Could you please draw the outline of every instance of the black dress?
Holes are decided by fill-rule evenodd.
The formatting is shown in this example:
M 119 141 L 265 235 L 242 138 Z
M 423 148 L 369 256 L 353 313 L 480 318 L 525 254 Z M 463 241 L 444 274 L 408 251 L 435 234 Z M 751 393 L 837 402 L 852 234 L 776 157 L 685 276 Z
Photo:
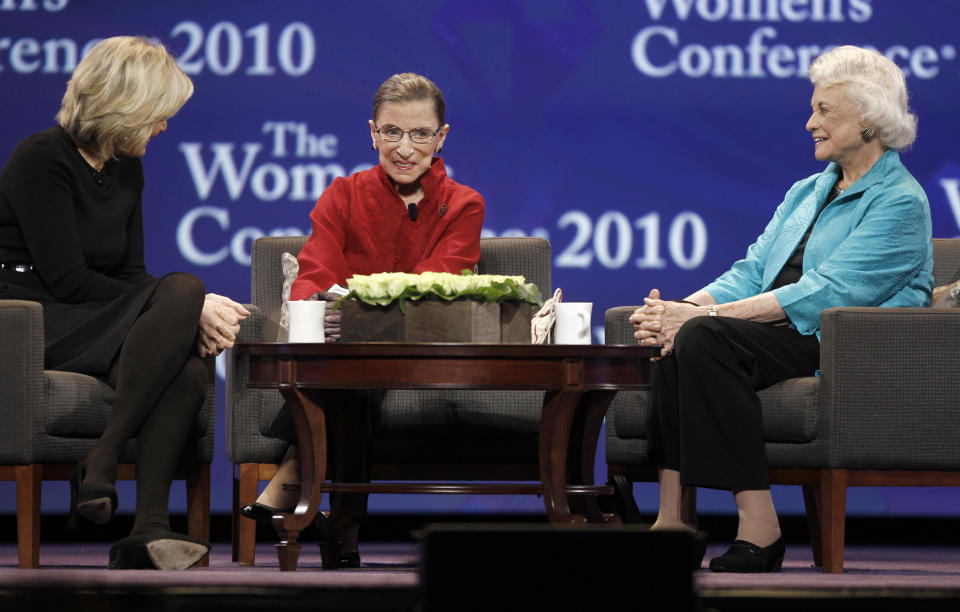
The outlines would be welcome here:
M 58 126 L 30 136 L 18 144 L 0 174 L 0 262 L 33 264 L 31 273 L 0 269 L 0 299 L 23 299 L 41 302 L 44 310 L 45 367 L 105 377 L 133 323 L 156 288 L 157 279 L 146 272 L 144 263 L 141 194 L 144 182 L 140 159 L 129 157 L 108 160 L 101 172 L 97 172 L 85 161 L 66 132 Z

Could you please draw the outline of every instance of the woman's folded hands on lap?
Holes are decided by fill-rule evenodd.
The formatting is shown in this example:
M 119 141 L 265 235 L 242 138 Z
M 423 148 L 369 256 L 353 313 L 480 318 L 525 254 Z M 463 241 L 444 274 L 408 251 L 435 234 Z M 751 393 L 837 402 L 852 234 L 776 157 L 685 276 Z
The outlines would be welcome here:
M 200 318 L 196 342 L 196 353 L 203 358 L 212 355 L 218 355 L 224 350 L 233 347 L 236 337 L 240 330 L 240 321 L 249 316 L 249 312 L 240 304 L 235 302 L 229 298 L 217 294 L 209 293 L 205 299 Z

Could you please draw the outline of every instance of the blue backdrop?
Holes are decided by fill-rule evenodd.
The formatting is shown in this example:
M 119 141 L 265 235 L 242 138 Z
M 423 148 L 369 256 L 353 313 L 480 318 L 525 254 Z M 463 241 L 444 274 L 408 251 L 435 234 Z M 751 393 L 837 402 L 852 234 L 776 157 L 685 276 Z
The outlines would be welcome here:
M 485 235 L 542 235 L 552 240 L 555 281 L 569 299 L 593 301 L 597 343 L 602 341 L 602 314 L 610 306 L 636 303 L 653 287 L 678 298 L 703 286 L 744 253 L 793 182 L 820 170 L 806 124 L 811 88 L 805 74 L 811 59 L 827 46 L 848 43 L 876 47 L 904 68 L 919 123 L 919 139 L 903 159 L 930 197 L 935 237 L 960 235 L 960 154 L 955 147 L 960 70 L 956 52 L 960 5 L 954 0 L 696 0 L 518 1 L 319 2 L 159 1 L 0 0 L 0 154 L 4 159 L 21 138 L 52 125 L 68 77 L 85 50 L 98 39 L 119 34 L 143 34 L 164 42 L 195 81 L 197 92 L 145 155 L 147 266 L 155 275 L 181 269 L 201 276 L 209 290 L 249 301 L 249 246 L 258 236 L 309 232 L 308 211 L 330 180 L 376 163 L 366 127 L 376 86 L 395 72 L 412 71 L 427 75 L 444 90 L 451 129 L 443 155 L 456 180 L 475 188 L 487 198 Z M 936 514 L 955 510 L 960 495 L 953 490 L 851 490 L 849 512 Z M 373 511 L 471 509 L 542 511 L 537 498 L 382 497 L 371 500 Z M 214 473 L 213 510 L 229 510 L 230 475 L 220 431 Z M 782 511 L 803 512 L 799 490 L 776 489 L 776 502 Z M 703 510 L 732 510 L 728 493 L 701 497 Z M 64 485 L 52 484 L 44 508 L 65 508 Z M 640 486 L 641 506 L 655 509 L 654 488 Z M 0 510 L 14 511 L 11 494 L 0 503 Z M 132 495 L 120 493 L 130 509 Z

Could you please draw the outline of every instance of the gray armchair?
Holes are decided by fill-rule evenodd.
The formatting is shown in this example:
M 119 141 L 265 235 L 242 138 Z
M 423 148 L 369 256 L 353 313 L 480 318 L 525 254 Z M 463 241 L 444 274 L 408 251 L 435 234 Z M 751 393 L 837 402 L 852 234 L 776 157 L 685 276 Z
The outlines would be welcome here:
M 911 308 L 832 308 L 821 313 L 821 376 L 785 380 L 761 391 L 767 459 L 772 483 L 802 485 L 815 562 L 830 574 L 843 571 L 846 488 L 850 486 L 960 486 L 960 428 L 958 358 L 960 354 L 960 311 L 953 309 Z M 628 518 L 637 516 L 632 496 L 632 482 L 657 479 L 646 458 L 646 392 L 619 393 L 608 411 L 606 426 L 606 458 L 609 473 Z M 934 239 L 935 283 L 939 287 L 960 279 L 960 239 Z M 635 343 L 628 317 L 635 307 L 616 307 L 606 312 L 606 342 L 612 344 Z
M 370 478 L 377 480 L 539 480 L 537 439 L 543 392 L 451 391 L 415 391 L 387 390 L 373 416 L 373 436 L 370 446 Z M 255 559 L 255 522 L 238 515 L 239 507 L 256 501 L 259 481 L 271 479 L 287 445 L 284 441 L 264 435 L 283 403 L 277 391 L 247 388 L 247 360 L 227 352 L 226 430 L 228 458 L 234 463 L 233 528 L 233 560 L 251 566 Z M 277 339 L 283 277 L 280 257 L 285 252 L 298 254 L 307 237 L 269 237 L 257 239 L 252 248 L 250 316 L 242 322 L 239 342 L 272 341 Z M 479 274 L 523 275 L 547 296 L 551 293 L 551 253 L 549 241 L 537 238 L 482 238 Z
M 16 480 L 19 567 L 36 568 L 39 564 L 41 481 L 68 480 L 73 466 L 88 453 L 103 431 L 113 400 L 113 389 L 93 377 L 77 373 L 44 370 L 44 334 L 41 304 L 29 301 L 0 300 L 0 433 L 0 480 Z M 210 464 L 213 458 L 215 406 L 214 361 L 209 359 L 207 396 L 187 443 L 177 478 L 186 480 L 188 507 L 188 533 L 196 538 L 209 539 L 210 497 Z M 135 440 L 131 440 L 122 456 L 118 477 L 122 480 L 135 479 Z

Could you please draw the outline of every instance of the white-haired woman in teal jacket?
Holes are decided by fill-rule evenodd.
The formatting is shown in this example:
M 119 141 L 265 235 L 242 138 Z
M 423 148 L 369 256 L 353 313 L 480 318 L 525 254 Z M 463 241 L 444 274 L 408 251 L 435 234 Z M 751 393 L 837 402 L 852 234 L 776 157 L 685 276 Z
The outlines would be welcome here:
M 662 355 L 651 369 L 650 415 L 648 425 L 649 454 L 659 468 L 660 508 L 654 529 L 696 529 L 696 486 L 732 490 L 738 510 L 738 536 L 727 552 L 709 562 L 712 571 L 741 572 L 779 571 L 785 550 L 769 487 L 758 390 L 788 378 L 813 375 L 819 367 L 819 319 L 822 309 L 843 306 L 927 306 L 933 285 L 930 211 L 925 192 L 900 162 L 898 152 L 914 142 L 917 118 L 908 110 L 904 75 L 892 61 L 873 51 L 845 45 L 824 53 L 811 65 L 812 113 L 805 127 L 813 137 L 816 159 L 830 162 L 824 171 L 794 184 L 759 238 L 748 248 L 746 256 L 709 285 L 680 301 L 663 301 L 655 288 L 631 317 L 639 344 L 663 345 Z M 702 549 L 694 564 L 701 565 Z

